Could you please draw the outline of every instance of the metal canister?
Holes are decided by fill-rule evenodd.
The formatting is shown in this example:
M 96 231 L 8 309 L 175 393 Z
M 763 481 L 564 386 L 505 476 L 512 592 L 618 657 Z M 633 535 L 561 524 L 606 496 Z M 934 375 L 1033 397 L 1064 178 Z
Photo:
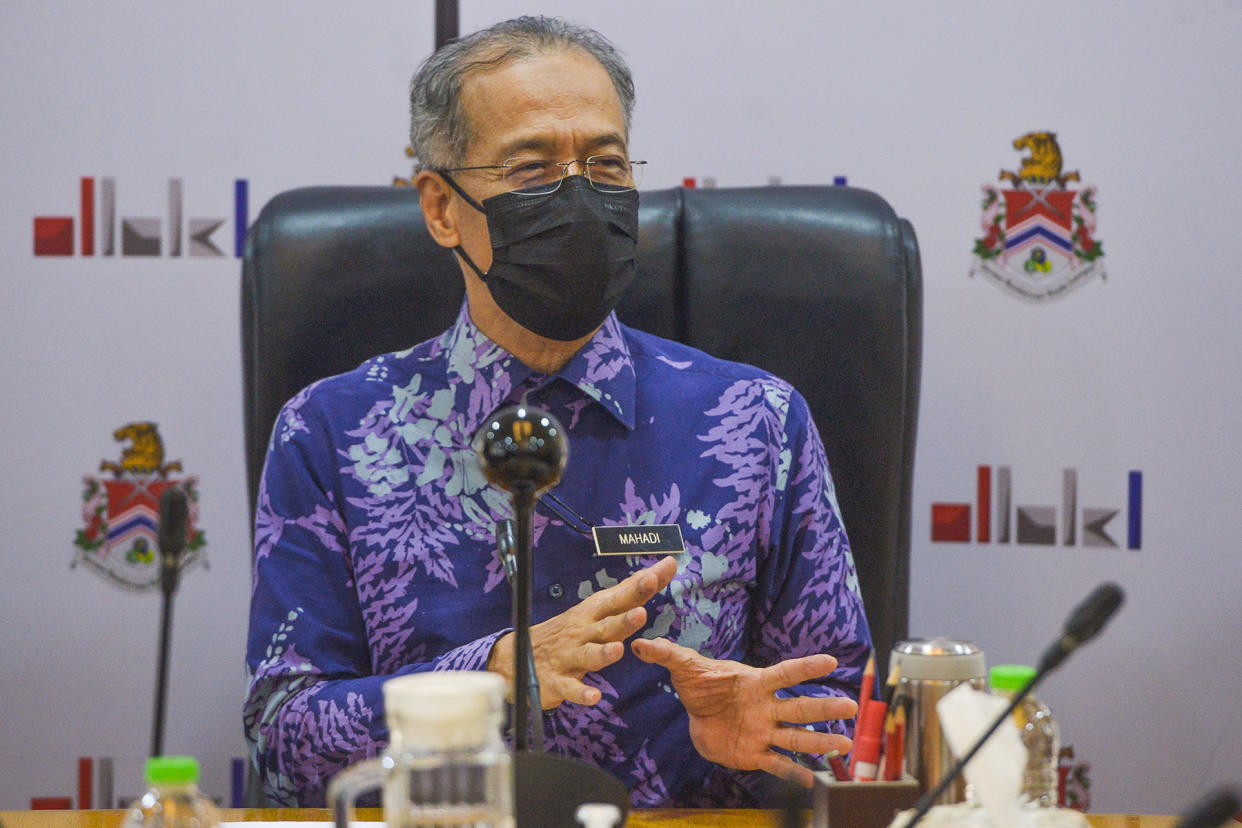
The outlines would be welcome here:
M 954 763 L 950 749 L 942 733 L 936 707 L 938 701 L 961 682 L 968 682 L 978 690 L 986 690 L 986 666 L 983 652 L 972 643 L 942 637 L 902 641 L 894 648 L 890 656 L 889 675 L 899 668 L 898 684 L 894 697 L 894 705 L 902 698 L 907 706 L 907 736 L 906 759 L 909 773 L 920 781 L 921 790 L 925 792 L 935 787 Z M 965 780 L 960 778 L 937 799 L 937 804 L 951 804 L 965 800 Z

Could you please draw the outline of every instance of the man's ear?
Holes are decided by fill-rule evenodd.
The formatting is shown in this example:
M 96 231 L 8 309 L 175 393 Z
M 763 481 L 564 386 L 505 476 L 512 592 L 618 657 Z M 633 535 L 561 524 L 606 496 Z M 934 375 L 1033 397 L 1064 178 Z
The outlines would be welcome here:
M 419 192 L 420 205 L 428 231 L 434 240 L 440 245 L 451 249 L 461 244 L 461 237 L 450 209 L 452 192 L 441 176 L 437 173 L 425 169 L 416 174 L 414 182 Z

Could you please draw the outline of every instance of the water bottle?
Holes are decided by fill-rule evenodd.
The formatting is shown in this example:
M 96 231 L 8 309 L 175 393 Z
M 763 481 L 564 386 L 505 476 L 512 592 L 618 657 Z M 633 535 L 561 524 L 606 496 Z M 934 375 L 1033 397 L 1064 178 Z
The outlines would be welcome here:
M 1012 714 L 1028 753 L 1027 765 L 1023 777 L 1022 796 L 1042 807 L 1053 807 L 1057 806 L 1058 770 L 1060 746 L 1059 729 L 1049 708 L 1029 693 Z M 996 665 L 990 669 L 989 678 L 992 691 L 1010 699 L 1027 686 L 1036 674 L 1034 667 L 1015 665 Z
M 160 756 L 148 758 L 145 767 L 145 778 L 149 788 L 127 814 L 122 828 L 216 828 L 219 824 L 218 814 L 212 802 L 198 791 L 200 767 L 197 759 L 187 756 Z

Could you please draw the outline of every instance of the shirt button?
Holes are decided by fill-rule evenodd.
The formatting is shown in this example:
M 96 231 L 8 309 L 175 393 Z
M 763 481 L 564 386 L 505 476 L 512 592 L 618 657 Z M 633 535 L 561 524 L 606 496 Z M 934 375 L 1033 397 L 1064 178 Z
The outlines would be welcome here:
M 560 599 L 564 593 L 563 587 L 558 583 L 552 583 L 547 588 L 547 592 L 550 598 L 555 599 Z

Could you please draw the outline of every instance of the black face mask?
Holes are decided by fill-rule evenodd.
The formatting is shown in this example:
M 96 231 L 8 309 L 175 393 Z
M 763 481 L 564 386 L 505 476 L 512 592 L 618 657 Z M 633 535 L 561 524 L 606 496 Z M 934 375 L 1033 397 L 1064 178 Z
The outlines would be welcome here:
M 602 324 L 636 274 L 636 250 L 638 230 L 638 191 L 608 193 L 595 190 L 583 175 L 567 177 L 555 192 L 539 195 L 504 193 L 476 202 L 447 175 L 443 177 L 470 205 L 486 215 L 493 252 L 492 265 L 485 275 L 459 246 L 453 249 L 484 281 L 498 307 L 525 329 L 551 340 L 570 341 L 586 336 Z

